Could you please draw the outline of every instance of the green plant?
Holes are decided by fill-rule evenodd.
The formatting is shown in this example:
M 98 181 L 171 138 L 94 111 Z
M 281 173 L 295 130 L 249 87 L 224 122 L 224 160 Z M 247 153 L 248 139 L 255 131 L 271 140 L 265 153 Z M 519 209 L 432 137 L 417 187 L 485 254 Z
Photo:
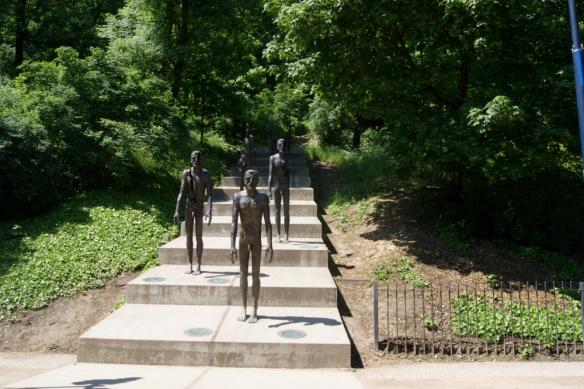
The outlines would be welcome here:
M 535 351 L 531 345 L 525 344 L 520 347 L 519 352 L 520 356 L 525 360 L 530 359 L 535 355 Z
M 425 328 L 430 331 L 434 331 L 437 330 L 438 326 L 438 324 L 434 318 L 432 316 L 428 315 L 423 315 L 422 317 L 422 321 Z
M 452 223 L 438 222 L 437 221 L 436 226 L 440 239 L 451 249 L 457 251 L 464 251 L 470 249 L 470 244 L 467 242 L 468 238 L 462 227 Z
M 551 267 L 555 274 L 555 278 L 559 280 L 577 280 L 584 279 L 584 270 L 572 259 L 559 253 L 552 252 L 536 247 L 518 247 L 516 250 L 520 257 L 531 260 L 540 261 Z
M 474 299 L 468 296 L 463 296 L 452 301 L 452 329 L 455 334 L 476 336 L 482 340 L 493 342 L 499 341 L 506 334 L 521 338 L 535 338 L 545 347 L 551 347 L 559 341 L 569 341 L 573 342 L 582 340 L 581 311 L 580 302 L 572 300 L 566 303 L 568 305 L 564 311 L 563 305 L 547 307 L 540 307 L 509 301 L 496 305 L 483 298 Z
M 122 307 L 125 303 L 125 296 L 122 296 L 114 305 L 112 311 L 112 312 Z
M 135 193 L 98 191 L 79 196 L 32 219 L 22 219 L 18 221 L 19 228 L 13 229 L 14 223 L 7 222 L 0 224 L 0 236 L 11 236 L 0 240 L 0 252 L 4 253 L 0 266 L 0 314 L 5 315 L 24 309 L 38 309 L 60 296 L 71 296 L 86 289 L 102 287 L 107 280 L 124 271 L 146 268 L 157 262 L 157 246 L 171 239 L 177 228 L 171 224 L 172 198 L 176 193 L 150 189 Z
M 489 288 L 494 289 L 499 289 L 500 287 L 500 277 L 499 277 L 495 274 L 487 274 L 485 278 L 486 278 L 486 284 Z
M 393 273 L 392 270 L 382 263 L 377 265 L 374 271 L 374 275 L 376 280 L 381 281 L 387 281 Z
M 402 256 L 398 256 L 387 262 L 381 263 L 376 266 L 374 273 L 375 278 L 379 281 L 387 281 L 392 275 L 419 288 L 424 288 L 428 286 L 427 281 L 419 274 L 414 269 L 414 264 L 408 257 Z

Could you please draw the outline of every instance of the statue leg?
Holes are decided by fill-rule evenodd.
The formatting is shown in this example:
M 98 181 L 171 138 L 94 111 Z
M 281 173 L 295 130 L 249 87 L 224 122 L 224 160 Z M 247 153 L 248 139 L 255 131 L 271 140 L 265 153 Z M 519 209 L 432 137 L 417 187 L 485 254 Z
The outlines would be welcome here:
M 201 274 L 201 265 L 203 249 L 203 241 L 202 236 L 203 222 L 202 213 L 197 212 L 195 216 L 195 227 L 196 247 L 196 251 L 197 263 L 194 271 L 194 275 L 198 275 Z
M 289 193 L 289 188 L 286 188 L 282 190 L 283 202 L 284 214 L 284 218 L 285 242 L 289 242 L 289 235 L 290 217 L 289 212 L 290 208 Z
M 257 315 L 258 304 L 261 284 L 260 281 L 260 274 L 261 252 L 261 239 L 251 246 L 252 268 L 252 282 L 253 280 L 252 288 L 253 310 L 251 315 L 247 322 L 250 323 L 257 323 L 258 320 Z
M 275 212 L 276 235 L 276 241 L 279 242 L 280 240 L 280 225 L 281 197 L 281 193 L 280 189 L 276 188 L 274 190 Z
M 240 316 L 236 319 L 242 322 L 246 320 L 247 297 L 248 281 L 248 274 L 249 256 L 250 254 L 249 249 L 249 245 L 241 242 L 241 239 L 239 243 L 239 251 L 240 273 L 240 290 L 242 307 Z
M 244 183 L 244 172 L 242 172 L 244 171 L 240 172 L 240 191 L 243 191 Z
M 184 274 L 189 274 L 193 272 L 193 213 L 191 209 L 187 208 L 185 211 L 185 221 L 186 243 L 187 257 L 188 263 L 188 267 Z

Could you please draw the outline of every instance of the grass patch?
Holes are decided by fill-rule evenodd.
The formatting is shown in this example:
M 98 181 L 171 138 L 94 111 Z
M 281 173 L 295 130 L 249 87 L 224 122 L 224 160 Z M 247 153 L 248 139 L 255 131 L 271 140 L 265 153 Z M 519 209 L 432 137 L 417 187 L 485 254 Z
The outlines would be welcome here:
M 360 151 L 349 151 L 338 148 L 322 146 L 312 143 L 304 147 L 308 158 L 334 164 L 336 168 L 338 178 L 334 192 L 325 208 L 327 213 L 334 217 L 338 228 L 344 233 L 356 225 L 364 223 L 371 216 L 378 212 L 380 208 L 379 195 L 395 184 L 392 161 L 381 149 L 364 149 Z
M 483 298 L 473 299 L 468 296 L 463 296 L 452 301 L 452 329 L 454 334 L 461 336 L 475 336 L 484 341 L 496 342 L 506 335 L 512 335 L 516 337 L 537 339 L 544 347 L 551 347 L 558 341 L 564 341 L 573 342 L 582 340 L 581 311 L 580 301 L 567 299 L 565 313 L 560 303 L 555 307 L 538 307 L 516 302 L 507 301 L 501 306 L 494 306 Z
M 171 186 L 170 191 L 145 190 L 139 193 L 133 193 L 98 191 L 79 196 L 58 206 L 39 216 L 11 223 L 5 222 L 0 225 L 0 251 L 2 255 L 0 266 L 0 318 L 22 309 L 39 309 L 58 297 L 71 296 L 86 289 L 102 287 L 107 280 L 124 271 L 142 269 L 156 264 L 158 246 L 170 240 L 176 232 L 176 227 L 170 223 L 176 194 Z
M 316 143 L 310 143 L 305 146 L 304 150 L 306 155 L 309 159 L 322 161 L 324 162 L 331 163 L 336 165 L 340 165 L 350 160 L 352 155 L 352 153 L 346 150 L 339 148 L 327 146 L 323 146 Z
M 380 206 L 379 198 L 375 197 L 359 200 L 353 203 L 345 200 L 337 194 L 334 194 L 326 207 L 326 212 L 335 218 L 336 227 L 343 232 L 348 232 L 349 230 L 357 225 L 365 223 L 368 218 L 379 210 Z
M 379 281 L 387 281 L 392 277 L 396 277 L 399 279 L 411 284 L 416 287 L 420 288 L 424 288 L 428 286 L 428 282 L 418 273 L 414 269 L 414 264 L 412 260 L 405 256 L 394 257 L 390 262 L 378 264 L 374 271 L 375 278 Z

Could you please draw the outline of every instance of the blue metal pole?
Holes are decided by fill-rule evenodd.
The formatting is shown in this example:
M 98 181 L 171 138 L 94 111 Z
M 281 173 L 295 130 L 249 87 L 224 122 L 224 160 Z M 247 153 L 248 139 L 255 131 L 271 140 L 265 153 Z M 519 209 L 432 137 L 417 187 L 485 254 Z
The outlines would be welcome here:
M 581 152 L 584 166 L 584 77 L 583 54 L 583 49 L 580 41 L 576 7 L 575 0 L 568 0 L 569 9 L 572 40 L 573 44 L 572 48 L 572 52 L 576 91 L 579 125 Z

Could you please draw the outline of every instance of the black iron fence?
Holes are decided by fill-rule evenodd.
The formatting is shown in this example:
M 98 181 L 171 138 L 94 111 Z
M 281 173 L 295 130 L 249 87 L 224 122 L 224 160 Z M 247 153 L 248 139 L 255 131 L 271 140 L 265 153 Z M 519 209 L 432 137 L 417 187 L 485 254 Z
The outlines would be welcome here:
M 420 288 L 401 282 L 375 282 L 364 285 L 371 290 L 372 302 L 370 311 L 373 343 L 377 349 L 390 353 L 410 355 L 436 355 L 464 357 L 490 356 L 530 358 L 543 355 L 561 359 L 583 358 L 584 296 L 584 282 L 510 282 L 499 280 L 490 280 L 484 283 L 464 284 L 435 284 Z

